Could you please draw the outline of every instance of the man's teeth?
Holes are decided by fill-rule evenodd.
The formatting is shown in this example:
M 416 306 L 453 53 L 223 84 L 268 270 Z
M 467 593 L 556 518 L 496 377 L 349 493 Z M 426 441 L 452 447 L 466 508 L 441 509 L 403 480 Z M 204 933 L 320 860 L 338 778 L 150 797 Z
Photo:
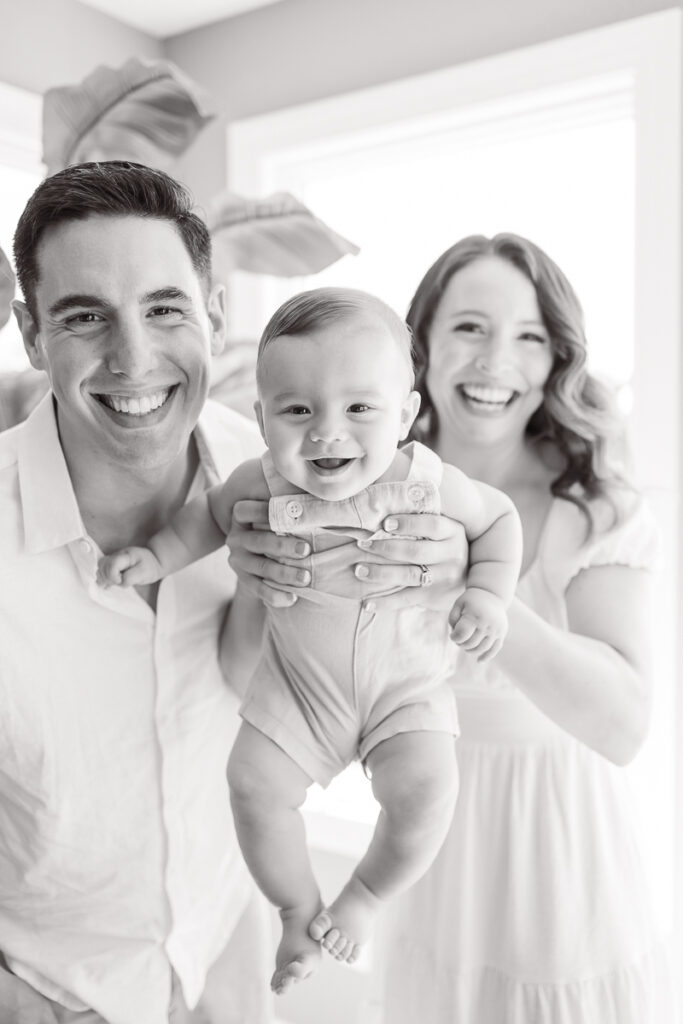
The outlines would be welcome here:
M 515 394 L 514 389 L 475 384 L 462 385 L 462 391 L 467 398 L 479 403 L 495 406 L 505 405 L 512 399 Z
M 127 397 L 122 395 L 108 394 L 100 396 L 103 402 L 116 412 L 137 416 L 143 416 L 161 407 L 167 400 L 171 392 L 170 387 L 154 393 L 139 397 Z

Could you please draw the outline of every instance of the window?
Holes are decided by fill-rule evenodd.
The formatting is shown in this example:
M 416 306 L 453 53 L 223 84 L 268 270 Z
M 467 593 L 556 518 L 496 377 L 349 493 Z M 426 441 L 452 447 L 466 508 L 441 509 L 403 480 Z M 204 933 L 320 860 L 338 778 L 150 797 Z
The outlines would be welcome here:
M 44 176 L 44 168 L 41 162 L 41 96 L 0 83 L 0 189 L 3 199 L 0 209 L 0 246 L 12 263 L 12 240 L 17 221 L 28 199 Z M 28 363 L 17 325 L 13 317 L 0 332 L 0 372 L 27 369 Z
M 650 739 L 632 772 L 648 827 L 644 830 L 662 917 L 671 924 L 672 893 L 676 893 L 678 933 L 683 938 L 683 874 L 674 878 L 675 848 L 683 849 L 683 816 L 674 813 L 676 785 L 683 790 L 683 754 L 675 764 L 675 741 L 683 751 L 683 703 L 676 704 L 682 651 L 677 640 L 681 570 L 678 483 L 681 440 L 678 427 L 680 242 L 680 10 L 670 10 L 529 49 L 232 124 L 227 139 L 230 187 L 249 196 L 288 189 L 363 250 L 313 278 L 283 281 L 239 275 L 230 293 L 231 319 L 238 337 L 256 337 L 275 306 L 300 288 L 329 282 L 360 286 L 379 294 L 402 313 L 422 273 L 446 246 L 465 234 L 511 230 L 529 236 L 550 252 L 572 280 L 585 308 L 593 370 L 617 384 L 629 420 L 636 470 L 660 521 L 666 555 L 657 587 L 656 708 Z M 313 792 L 307 804 L 313 838 L 330 837 L 329 818 L 353 823 L 351 829 L 338 828 L 333 843 L 353 846 L 366 836 L 373 813 L 365 780 L 354 768 L 323 793 Z M 316 827 L 319 814 L 325 815 L 326 832 Z

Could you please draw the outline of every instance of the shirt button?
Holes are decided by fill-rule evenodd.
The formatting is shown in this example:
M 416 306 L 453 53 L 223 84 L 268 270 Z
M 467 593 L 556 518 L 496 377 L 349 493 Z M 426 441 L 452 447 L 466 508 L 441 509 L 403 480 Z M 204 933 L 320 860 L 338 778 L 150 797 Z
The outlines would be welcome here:
M 285 509 L 288 516 L 293 519 L 296 519 L 300 518 L 303 512 L 303 506 L 297 501 L 289 501 L 286 505 Z
M 408 497 L 413 503 L 418 504 L 424 501 L 425 495 L 424 489 L 418 485 L 413 485 L 408 488 Z

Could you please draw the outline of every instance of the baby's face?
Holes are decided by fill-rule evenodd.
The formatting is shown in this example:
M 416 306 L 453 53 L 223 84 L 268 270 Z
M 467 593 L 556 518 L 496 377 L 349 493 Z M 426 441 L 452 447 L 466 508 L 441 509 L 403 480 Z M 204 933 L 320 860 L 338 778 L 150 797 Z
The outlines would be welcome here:
M 410 371 L 397 341 L 380 318 L 362 316 L 327 325 L 309 336 L 283 336 L 272 341 L 263 354 L 259 377 L 259 401 L 256 408 L 261 430 L 278 472 L 288 481 L 311 494 L 326 500 L 344 500 L 378 480 L 391 465 L 399 442 L 406 437 L 419 408 L 419 395 L 410 389 Z

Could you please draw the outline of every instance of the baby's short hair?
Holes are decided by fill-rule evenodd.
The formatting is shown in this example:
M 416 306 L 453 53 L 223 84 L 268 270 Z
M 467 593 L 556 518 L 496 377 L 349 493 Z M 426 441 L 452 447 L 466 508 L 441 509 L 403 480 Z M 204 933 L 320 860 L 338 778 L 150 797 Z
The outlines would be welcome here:
M 409 369 L 411 388 L 414 382 L 413 349 L 411 332 L 407 325 L 391 307 L 377 297 L 358 289 L 339 287 L 320 287 L 294 295 L 278 308 L 268 322 L 260 339 L 257 357 L 257 379 L 264 351 L 276 338 L 284 336 L 305 336 L 330 324 L 366 315 L 377 317 L 390 330 Z

